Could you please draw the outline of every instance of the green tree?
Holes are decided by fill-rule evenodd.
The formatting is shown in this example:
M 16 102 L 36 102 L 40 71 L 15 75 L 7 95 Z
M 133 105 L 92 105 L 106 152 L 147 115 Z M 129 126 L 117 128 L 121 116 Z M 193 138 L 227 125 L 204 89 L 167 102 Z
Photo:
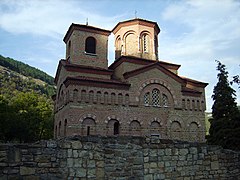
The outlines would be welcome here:
M 52 137 L 53 131 L 53 106 L 49 99 L 42 95 L 40 95 L 34 92 L 18 92 L 16 91 L 14 96 L 9 102 L 2 96 L 0 96 L 0 113 L 1 117 L 0 118 L 0 137 L 2 141 L 11 141 L 28 142 L 32 142 L 37 141 L 41 139 L 48 139 Z
M 209 144 L 213 144 L 220 145 L 225 148 L 240 150 L 240 114 L 235 101 L 235 91 L 230 85 L 228 79 L 228 73 L 226 70 L 225 65 L 218 61 L 215 61 L 218 63 L 217 68 L 219 72 L 217 76 L 218 82 L 214 88 L 212 97 L 214 101 L 212 108 L 212 119 L 210 119 L 211 127 L 210 125 L 209 136 L 207 136 L 207 140 Z

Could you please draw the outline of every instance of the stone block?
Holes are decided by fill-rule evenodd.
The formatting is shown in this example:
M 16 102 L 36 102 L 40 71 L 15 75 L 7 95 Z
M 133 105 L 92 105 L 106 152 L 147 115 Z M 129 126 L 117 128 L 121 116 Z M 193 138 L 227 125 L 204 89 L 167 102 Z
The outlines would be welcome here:
M 20 168 L 20 175 L 22 176 L 27 175 L 31 175 L 35 174 L 35 168 L 30 167 L 26 167 L 22 166 Z
M 104 167 L 104 161 L 97 161 L 96 163 L 96 167 L 100 167 L 98 168 L 103 167 Z
M 148 174 L 144 176 L 144 180 L 153 180 L 153 175 L 152 174 Z
M 95 160 L 89 160 L 87 163 L 87 167 L 90 168 L 95 168 L 96 166 Z
M 87 178 L 95 178 L 96 176 L 96 168 L 89 168 L 87 172 Z
M 73 150 L 72 153 L 73 157 L 76 158 L 78 157 L 78 150 Z
M 183 156 L 187 155 L 189 151 L 187 150 L 189 149 L 180 149 L 179 152 L 179 154 Z
M 157 163 L 155 162 L 151 162 L 150 164 L 150 168 L 157 168 Z
M 104 178 L 104 176 L 105 172 L 103 168 L 96 168 L 96 179 Z
M 165 150 L 165 155 L 170 156 L 172 154 L 172 150 L 168 148 L 166 149 Z
M 46 168 L 51 167 L 51 163 L 38 163 L 38 167 L 42 167 Z
M 73 158 L 67 158 L 67 167 L 73 167 Z
M 73 153 L 72 149 L 68 149 L 67 152 L 67 157 L 71 158 L 72 156 L 73 158 Z
M 218 161 L 215 161 L 211 162 L 211 169 L 214 170 L 218 170 L 219 168 L 219 162 Z
M 74 159 L 73 160 L 73 167 L 79 168 L 77 167 L 82 167 L 82 159 L 78 158 Z
M 77 149 L 78 150 L 82 148 L 82 143 L 79 141 L 73 141 L 71 142 L 72 148 L 73 149 Z
M 52 140 L 48 140 L 50 141 L 46 141 L 48 142 L 46 143 L 48 148 L 56 148 L 57 146 L 57 142 Z

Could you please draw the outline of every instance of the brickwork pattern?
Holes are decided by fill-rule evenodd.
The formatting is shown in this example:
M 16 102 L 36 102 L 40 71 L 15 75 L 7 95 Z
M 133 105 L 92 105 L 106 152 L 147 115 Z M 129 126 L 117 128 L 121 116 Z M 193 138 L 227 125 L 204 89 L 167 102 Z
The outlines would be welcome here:
M 156 180 L 163 179 L 168 180 L 172 179 L 181 180 L 206 179 L 235 180 L 240 177 L 240 153 L 223 149 L 218 146 L 208 146 L 205 144 L 198 144 L 182 142 L 176 142 L 156 138 L 130 137 L 99 137 L 95 136 L 81 137 L 76 136 L 66 139 L 44 141 L 34 144 L 0 144 L 0 179 L 4 180 L 11 179 L 29 179 L 33 180 L 44 179 L 92 179 L 103 180 L 107 179 L 112 180 L 134 179 L 141 180 Z

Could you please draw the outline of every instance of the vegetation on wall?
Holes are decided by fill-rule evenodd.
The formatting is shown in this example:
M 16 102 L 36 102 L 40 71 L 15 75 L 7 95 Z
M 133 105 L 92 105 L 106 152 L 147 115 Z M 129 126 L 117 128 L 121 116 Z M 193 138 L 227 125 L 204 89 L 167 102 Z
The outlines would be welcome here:
M 45 73 L 41 72 L 35 68 L 9 58 L 0 57 L 0 127 L 0 141 L 5 142 L 13 141 L 22 142 L 33 142 L 42 139 L 47 139 L 52 138 L 53 134 L 53 102 L 51 98 L 52 95 L 55 94 L 56 89 L 54 85 L 47 83 L 53 81 L 53 78 Z M 49 78 L 43 78 L 44 81 L 35 78 L 40 76 Z
M 212 118 L 209 120 L 211 124 L 209 131 L 209 135 L 207 136 L 207 140 L 209 144 L 213 144 L 220 145 L 225 148 L 236 150 L 240 150 L 240 113 L 238 109 L 237 104 L 235 101 L 235 91 L 230 85 L 228 78 L 228 73 L 226 69 L 225 65 L 218 61 L 215 61 L 218 63 L 217 68 L 219 72 L 217 76 L 218 78 L 218 82 L 214 88 L 212 97 L 214 101 L 212 108 Z

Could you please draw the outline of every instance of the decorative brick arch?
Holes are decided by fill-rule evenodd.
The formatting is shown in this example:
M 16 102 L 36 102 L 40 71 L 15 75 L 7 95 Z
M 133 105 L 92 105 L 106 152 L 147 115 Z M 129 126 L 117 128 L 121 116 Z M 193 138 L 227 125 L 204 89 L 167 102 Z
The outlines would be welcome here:
M 181 117 L 177 115 L 174 115 L 170 117 L 168 123 L 168 127 L 170 127 L 173 122 L 178 122 L 181 126 L 181 128 L 184 128 L 183 124 L 184 125 L 183 121 Z
M 99 123 L 98 119 L 96 119 L 96 115 L 91 113 L 86 113 L 88 114 L 84 114 L 79 120 L 79 122 L 83 123 L 82 122 L 85 120 L 83 119 L 90 118 L 92 119 L 96 122 L 94 123 Z
M 126 38 L 129 34 L 133 34 L 137 36 L 137 35 L 136 31 L 132 30 L 127 31 L 123 36 L 122 39 L 125 43 L 126 39 Z
M 187 127 L 189 127 L 191 123 L 196 123 L 198 126 L 199 129 L 201 126 L 201 124 L 198 118 L 194 116 L 192 116 L 188 118 L 187 123 Z
M 149 35 L 150 39 L 153 39 L 153 35 L 148 31 L 146 30 L 144 30 L 140 32 L 139 36 L 140 38 L 145 34 Z
M 158 84 L 163 86 L 169 91 L 172 96 L 174 104 L 175 105 L 177 105 L 177 99 L 175 93 L 169 85 L 169 84 L 162 80 L 158 79 L 149 79 L 147 80 L 142 83 L 141 84 L 139 88 L 139 91 L 137 92 L 138 98 L 139 96 L 138 101 L 139 101 L 142 90 L 147 86 L 153 84 Z
M 121 122 L 119 117 L 115 115 L 111 115 L 107 116 L 107 117 L 105 121 L 106 125 L 110 120 L 116 120 L 120 123 L 118 124 L 122 124 L 122 122 Z
M 126 121 L 128 122 L 126 123 L 130 125 L 132 121 L 138 121 L 142 127 L 143 123 L 144 122 L 140 119 L 136 117 L 133 117 L 128 120 L 130 121 Z
M 150 125 L 154 122 L 158 122 L 160 126 L 163 126 L 162 120 L 159 118 L 155 117 L 151 119 L 148 123 Z

